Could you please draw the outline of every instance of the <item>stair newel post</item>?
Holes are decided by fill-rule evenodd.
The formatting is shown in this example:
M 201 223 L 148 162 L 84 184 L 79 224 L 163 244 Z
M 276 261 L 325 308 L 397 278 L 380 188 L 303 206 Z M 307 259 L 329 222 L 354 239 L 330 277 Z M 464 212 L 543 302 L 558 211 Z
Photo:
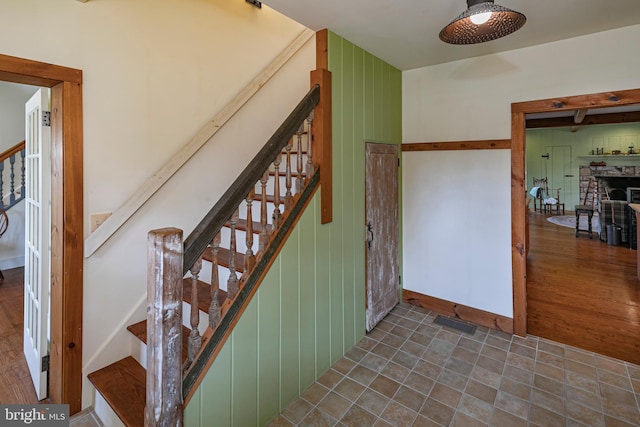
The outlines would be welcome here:
M 183 281 L 182 277 L 183 259 L 183 238 L 182 231 L 173 227 L 149 231 L 148 238 L 147 305 L 147 360 L 145 426 L 152 427 L 179 427 L 183 425 L 182 368 L 182 313 Z
M 10 203 L 12 206 L 15 202 L 15 154 L 9 157 L 10 167 L 10 190 L 9 188 L 10 194 Z
M 218 232 L 211 243 L 212 254 L 211 281 L 211 301 L 208 313 L 209 317 L 209 327 L 215 330 L 221 321 L 221 310 L 218 301 L 219 282 L 218 265 L 218 250 L 220 246 L 221 240 L 220 232 Z
M 4 184 L 4 162 L 0 162 L 0 206 L 4 208 L 4 196 L 3 192 Z
M 236 270 L 236 227 L 239 217 L 238 209 L 236 209 L 232 215 L 230 221 L 230 236 L 229 259 L 229 275 L 227 283 L 227 291 L 229 299 L 233 300 L 237 294 L 239 289 L 239 282 Z
M 245 232 L 246 237 L 245 241 L 247 249 L 245 253 L 245 262 L 244 271 L 247 272 L 251 271 L 255 263 L 255 256 L 253 252 L 253 244 L 254 240 L 253 231 L 252 205 L 256 190 L 252 189 L 245 200 L 246 202 L 246 222 L 247 224 Z
M 312 129 L 312 125 L 314 117 L 314 111 L 312 111 L 307 119 L 307 154 L 306 171 L 306 175 L 307 179 L 311 178 L 314 172 L 313 158 Z
M 281 217 L 280 206 L 280 190 L 279 169 L 281 161 L 281 153 L 278 153 L 273 163 L 275 172 L 274 189 L 274 204 L 275 206 L 273 214 L 273 224 L 274 230 L 278 228 L 280 224 Z
M 21 171 L 20 192 L 20 197 L 21 199 L 25 197 L 26 188 L 25 185 L 25 149 L 20 150 L 21 166 Z
M 193 361 L 202 344 L 202 337 L 201 337 L 198 329 L 199 323 L 199 305 L 198 284 L 198 280 L 202 265 L 202 259 L 200 257 L 190 270 L 191 278 L 191 293 L 190 316 L 190 322 L 191 330 L 188 342 L 188 353 L 186 365 L 188 367 Z
M 303 170 L 303 156 L 302 141 L 302 137 L 304 130 L 304 121 L 298 130 L 296 134 L 297 138 L 297 167 L 296 190 L 296 194 L 301 194 L 304 183 Z
M 289 210 L 292 204 L 292 194 L 291 190 L 292 186 L 292 172 L 291 161 L 292 139 L 290 139 L 285 148 L 286 156 L 286 162 L 285 185 L 286 189 L 285 196 L 285 210 Z
M 260 179 L 261 185 L 261 195 L 260 218 L 260 222 L 261 226 L 259 238 L 259 253 L 263 253 L 266 247 L 269 238 L 267 218 L 267 200 L 266 189 L 269 176 L 268 170 Z

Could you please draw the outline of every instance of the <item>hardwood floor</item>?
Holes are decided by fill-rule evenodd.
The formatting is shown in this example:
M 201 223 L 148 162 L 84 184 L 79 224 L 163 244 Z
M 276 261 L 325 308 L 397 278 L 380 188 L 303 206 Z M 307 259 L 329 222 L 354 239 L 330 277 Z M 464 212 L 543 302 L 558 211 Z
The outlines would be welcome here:
M 576 239 L 574 229 L 558 226 L 546 221 L 547 216 L 539 213 L 529 212 L 530 234 L 530 249 L 527 260 L 527 293 L 528 333 L 638 364 L 640 363 L 640 286 L 636 274 L 636 251 L 625 247 L 612 246 L 600 241 L 596 236 L 591 241 L 584 232 Z
M 0 403 L 4 404 L 21 403 L 39 403 L 32 382 L 23 352 L 23 268 L 3 270 L 4 281 L 0 281 Z

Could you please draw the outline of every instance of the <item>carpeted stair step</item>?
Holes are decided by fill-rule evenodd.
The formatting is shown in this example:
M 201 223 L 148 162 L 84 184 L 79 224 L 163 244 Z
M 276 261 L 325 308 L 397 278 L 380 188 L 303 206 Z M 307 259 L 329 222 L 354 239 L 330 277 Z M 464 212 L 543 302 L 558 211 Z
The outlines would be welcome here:
M 144 411 L 146 403 L 146 371 L 133 357 L 129 356 L 88 375 L 88 378 L 109 405 L 127 427 L 144 427 Z

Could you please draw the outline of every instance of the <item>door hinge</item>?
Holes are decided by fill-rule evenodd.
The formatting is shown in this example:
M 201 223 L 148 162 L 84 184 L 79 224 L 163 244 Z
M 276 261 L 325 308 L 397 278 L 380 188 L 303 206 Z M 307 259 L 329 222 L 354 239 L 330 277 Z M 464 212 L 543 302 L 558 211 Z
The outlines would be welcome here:
M 396 159 L 398 160 L 398 167 L 400 167 L 400 158 Z
M 50 361 L 50 356 L 48 355 L 42 357 L 41 372 L 45 372 L 49 371 Z
M 402 282 L 401 275 L 399 275 L 399 283 L 401 286 Z
M 42 114 L 42 125 L 46 127 L 50 127 L 51 125 L 51 116 L 50 118 L 51 113 L 48 111 L 43 111 Z

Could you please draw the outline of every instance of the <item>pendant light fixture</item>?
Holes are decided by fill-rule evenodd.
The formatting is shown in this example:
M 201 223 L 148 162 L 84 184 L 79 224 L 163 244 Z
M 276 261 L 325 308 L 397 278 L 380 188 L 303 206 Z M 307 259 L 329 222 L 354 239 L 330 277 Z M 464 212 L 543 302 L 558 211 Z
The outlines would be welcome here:
M 512 33 L 521 28 L 526 23 L 526 17 L 521 13 L 509 9 L 505 7 L 494 4 L 494 0 L 467 0 L 468 9 L 460 15 L 448 25 L 440 31 L 439 37 L 443 42 L 454 44 L 473 44 L 485 42 L 497 39 Z

